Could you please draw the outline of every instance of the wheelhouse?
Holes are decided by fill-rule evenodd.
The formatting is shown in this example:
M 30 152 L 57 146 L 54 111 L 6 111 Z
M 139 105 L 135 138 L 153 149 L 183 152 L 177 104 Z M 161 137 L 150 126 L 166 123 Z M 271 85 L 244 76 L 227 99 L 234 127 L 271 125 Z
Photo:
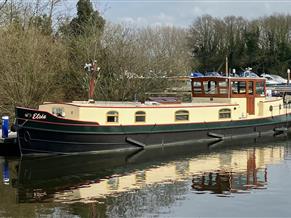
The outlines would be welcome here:
M 246 113 L 253 115 L 255 114 L 256 106 L 255 101 L 256 103 L 256 98 L 264 98 L 266 95 L 266 80 L 263 78 L 255 78 L 247 77 L 249 78 L 227 77 L 200 77 L 196 78 L 191 78 L 192 94 L 192 98 L 208 98 L 211 102 L 214 98 L 219 99 L 225 98 L 230 99 L 241 99 L 242 102 L 245 101 L 246 109 Z
M 226 77 L 199 77 L 197 78 L 191 78 L 192 97 L 204 97 L 227 98 L 245 98 L 249 96 L 260 97 L 266 97 L 266 80 L 263 78 L 248 78 Z

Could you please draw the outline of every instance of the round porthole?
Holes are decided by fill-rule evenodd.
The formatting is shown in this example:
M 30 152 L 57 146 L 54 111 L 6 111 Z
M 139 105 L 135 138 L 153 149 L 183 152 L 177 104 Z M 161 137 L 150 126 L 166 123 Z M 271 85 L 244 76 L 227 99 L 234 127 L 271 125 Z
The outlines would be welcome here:
M 273 111 L 273 107 L 274 106 L 270 105 L 269 110 L 271 113 Z

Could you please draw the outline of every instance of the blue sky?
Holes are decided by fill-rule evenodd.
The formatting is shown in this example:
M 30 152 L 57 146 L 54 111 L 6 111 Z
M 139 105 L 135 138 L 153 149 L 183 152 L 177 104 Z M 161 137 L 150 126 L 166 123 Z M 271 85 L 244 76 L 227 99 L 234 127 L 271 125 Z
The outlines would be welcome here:
M 206 14 L 209 14 L 216 17 L 222 17 L 230 15 L 241 16 L 251 19 L 262 16 L 269 15 L 276 13 L 291 14 L 291 0 L 271 0 L 267 1 L 261 0 L 203 0 L 134 0 L 91 0 L 95 6 L 108 21 L 115 23 L 126 23 L 139 26 L 154 25 L 169 25 L 186 27 L 190 25 L 196 17 Z M 75 14 L 75 7 L 77 0 L 63 0 L 66 7 L 66 11 L 71 14 Z

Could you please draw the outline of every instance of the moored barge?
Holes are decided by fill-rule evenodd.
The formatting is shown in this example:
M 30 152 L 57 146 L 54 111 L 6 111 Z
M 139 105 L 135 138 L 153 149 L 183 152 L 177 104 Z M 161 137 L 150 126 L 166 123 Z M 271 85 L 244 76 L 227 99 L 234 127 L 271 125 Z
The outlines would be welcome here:
M 16 124 L 19 144 L 22 154 L 71 154 L 93 152 L 108 152 L 129 149 L 142 149 L 152 146 L 185 145 L 192 145 L 198 142 L 210 142 L 227 138 L 245 137 L 254 136 L 258 137 L 265 133 L 280 134 L 287 131 L 290 125 L 291 115 L 291 109 L 285 104 L 282 97 L 272 97 L 266 95 L 266 81 L 262 78 L 212 77 L 191 78 L 192 102 L 188 103 L 174 102 L 158 102 L 150 101 L 146 102 L 74 101 L 70 103 L 45 103 L 39 106 L 38 110 L 19 107 L 16 108 Z

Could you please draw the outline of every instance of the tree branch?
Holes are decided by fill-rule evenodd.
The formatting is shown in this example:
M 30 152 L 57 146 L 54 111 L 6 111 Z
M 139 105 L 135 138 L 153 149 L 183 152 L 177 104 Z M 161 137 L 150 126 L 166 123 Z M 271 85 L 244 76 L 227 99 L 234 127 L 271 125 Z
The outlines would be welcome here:
M 5 4 L 9 1 L 7 0 L 5 0 L 3 4 L 1 5 L 0 6 L 0 11 L 4 8 Z

